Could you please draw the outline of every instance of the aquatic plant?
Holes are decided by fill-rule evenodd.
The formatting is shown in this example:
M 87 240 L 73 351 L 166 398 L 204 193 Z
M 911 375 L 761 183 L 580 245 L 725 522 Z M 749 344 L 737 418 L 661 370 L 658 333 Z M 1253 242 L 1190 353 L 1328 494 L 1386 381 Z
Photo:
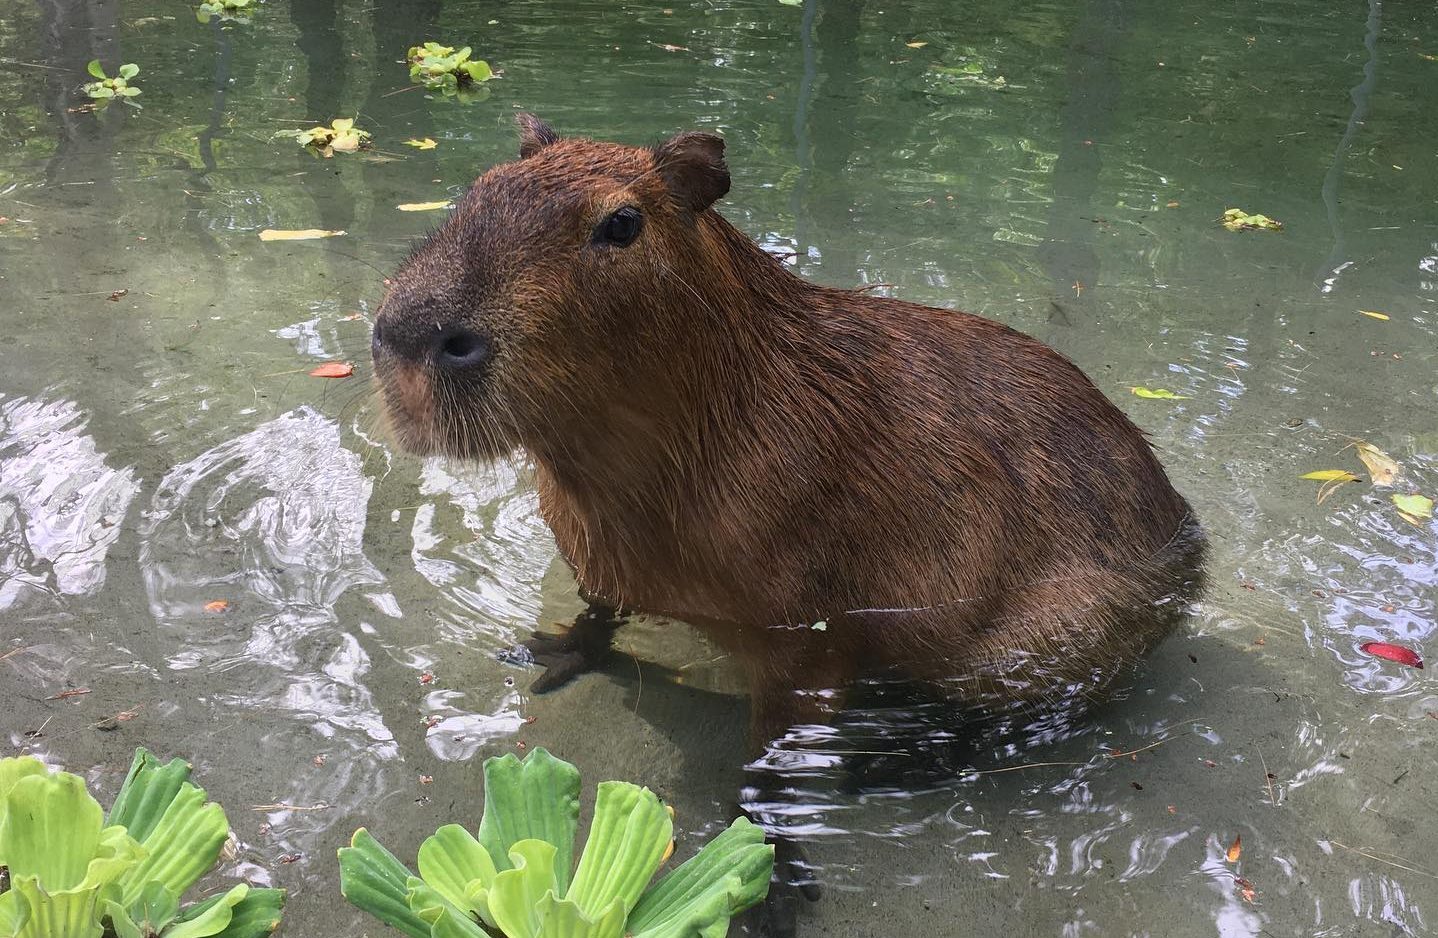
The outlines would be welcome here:
M 163 765 L 145 749 L 139 748 L 107 819 L 79 776 L 52 771 L 33 757 L 0 758 L 0 865 L 8 869 L 8 889 L 0 893 L 0 938 L 264 938 L 279 925 L 283 890 L 253 888 L 243 882 L 223 893 L 181 909 L 180 898 L 216 862 L 230 830 L 221 806 L 206 801 L 205 792 L 188 780 L 191 767 L 180 758 Z
M 222 21 L 243 21 L 248 19 L 255 9 L 254 0 L 205 0 L 199 4 L 196 13 L 197 19 L 203 23 L 207 22 L 213 17 L 218 18 Z
M 419 46 L 411 47 L 407 54 L 411 79 L 443 95 L 464 97 L 473 85 L 484 83 L 495 76 L 491 68 L 484 60 L 470 60 L 472 49 L 468 46 L 457 49 L 434 42 L 426 42 Z
M 580 776 L 576 768 L 539 748 L 521 761 L 511 754 L 484 762 L 485 802 L 476 836 L 457 823 L 443 826 L 419 846 L 417 877 L 362 827 L 339 853 L 342 893 L 351 903 L 414 938 L 622 938 L 722 938 L 732 916 L 765 898 L 773 868 L 773 846 L 765 844 L 762 831 L 746 819 L 739 818 L 695 856 L 646 889 L 651 878 L 672 851 L 672 814 L 649 789 L 618 781 L 601 782 L 588 838 L 576 868 L 572 863 L 578 821 Z
M 129 84 L 129 80 L 135 77 L 139 71 L 139 67 L 132 63 L 123 64 L 119 67 L 118 74 L 112 77 L 106 75 L 98 59 L 94 59 L 87 64 L 87 72 L 97 80 L 83 85 L 81 90 L 91 98 L 105 100 L 117 98 L 130 98 L 140 94 L 141 90 Z
M 371 135 L 368 132 L 354 128 L 355 118 L 338 118 L 333 120 L 329 126 L 318 125 L 308 129 L 278 132 L 274 136 L 295 139 L 301 145 L 326 158 L 332 157 L 335 152 L 352 152 L 368 146 Z

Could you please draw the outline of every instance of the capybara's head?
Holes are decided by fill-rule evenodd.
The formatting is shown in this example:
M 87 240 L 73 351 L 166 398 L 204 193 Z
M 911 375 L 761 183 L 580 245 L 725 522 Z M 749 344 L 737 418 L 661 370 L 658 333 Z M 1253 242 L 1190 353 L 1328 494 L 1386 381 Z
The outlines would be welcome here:
M 598 416 L 618 405 L 643 356 L 652 356 L 660 334 L 684 328 L 678 314 L 697 261 L 703 254 L 703 215 L 730 187 L 721 138 L 706 133 L 682 133 L 650 149 L 560 137 L 536 117 L 520 115 L 520 159 L 494 167 L 476 180 L 445 222 L 398 269 L 377 315 L 372 342 L 375 371 L 391 426 L 400 443 L 412 451 L 480 459 L 497 456 L 540 439 L 576 439 L 568 424 Z

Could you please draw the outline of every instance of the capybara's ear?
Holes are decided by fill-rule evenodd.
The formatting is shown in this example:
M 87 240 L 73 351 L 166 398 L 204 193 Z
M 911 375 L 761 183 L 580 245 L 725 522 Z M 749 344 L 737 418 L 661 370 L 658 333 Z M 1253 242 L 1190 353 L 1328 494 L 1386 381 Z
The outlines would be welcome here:
M 530 113 L 518 113 L 515 118 L 521 133 L 520 158 L 530 157 L 545 147 L 558 142 L 559 136 L 547 123 Z
M 730 190 L 730 176 L 724 157 L 724 140 L 718 136 L 701 132 L 683 132 L 669 139 L 655 149 L 656 169 L 665 182 L 673 198 L 685 207 L 696 213 L 706 209 Z

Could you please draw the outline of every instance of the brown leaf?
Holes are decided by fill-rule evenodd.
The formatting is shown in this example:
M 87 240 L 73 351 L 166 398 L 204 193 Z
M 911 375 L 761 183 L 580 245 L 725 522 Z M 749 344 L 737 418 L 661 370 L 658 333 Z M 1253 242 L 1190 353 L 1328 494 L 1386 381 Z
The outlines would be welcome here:
M 66 690 L 46 698 L 48 700 L 62 700 L 84 695 L 91 693 L 91 689 L 87 687 Z
M 1236 835 L 1234 840 L 1227 850 L 1226 854 L 1226 858 L 1229 863 L 1236 863 L 1240 858 L 1242 850 L 1241 843 L 1241 835 Z
M 204 604 L 204 610 L 209 613 L 223 613 L 227 611 L 230 606 L 230 601 L 222 599 L 217 599 Z
M 1401 468 L 1398 462 L 1378 448 L 1367 442 L 1360 442 L 1356 444 L 1357 455 L 1368 470 L 1373 484 L 1381 486 L 1392 486 L 1396 480 Z
M 123 288 L 110 293 L 107 299 L 110 301 L 118 301 L 129 293 L 129 289 Z

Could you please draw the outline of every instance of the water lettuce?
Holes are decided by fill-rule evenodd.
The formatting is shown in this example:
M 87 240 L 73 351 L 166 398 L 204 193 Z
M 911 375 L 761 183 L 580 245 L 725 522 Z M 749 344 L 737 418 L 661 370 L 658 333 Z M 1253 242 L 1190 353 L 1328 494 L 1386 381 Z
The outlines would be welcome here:
M 217 860 L 230 830 L 221 806 L 206 801 L 204 791 L 189 781 L 190 766 L 178 758 L 164 765 L 143 748 L 139 750 L 107 818 L 78 775 L 52 771 L 33 757 L 0 758 L 0 866 L 8 868 L 9 889 L 0 894 L 0 938 L 198 938 L 264 938 L 278 926 L 284 891 L 239 884 L 224 893 L 182 909 L 181 897 Z
M 670 812 L 649 789 L 618 781 L 601 782 L 589 835 L 576 867 L 573 860 L 578 821 L 580 777 L 575 767 L 537 748 L 522 761 L 511 754 L 484 762 L 485 802 L 477 833 L 456 824 L 443 826 L 419 846 L 416 875 L 362 827 L 339 853 L 342 892 L 351 903 L 414 938 L 608 938 L 723 938 L 732 916 L 760 902 L 766 896 L 773 867 L 773 850 L 758 827 L 741 817 L 691 859 L 649 886 L 672 847 L 673 824 Z

